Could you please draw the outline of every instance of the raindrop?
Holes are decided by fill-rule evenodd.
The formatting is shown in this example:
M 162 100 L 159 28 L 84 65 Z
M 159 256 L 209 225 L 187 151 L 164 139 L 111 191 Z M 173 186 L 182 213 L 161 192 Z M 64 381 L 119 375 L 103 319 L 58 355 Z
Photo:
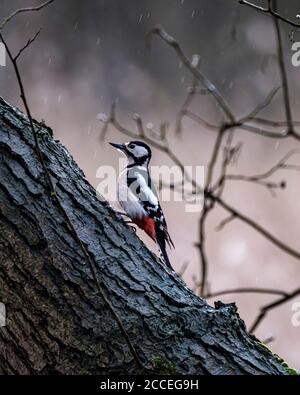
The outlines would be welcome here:
M 200 60 L 200 56 L 198 54 L 194 54 L 192 57 L 192 65 L 195 69 L 198 65 Z
M 98 113 L 96 117 L 96 118 L 102 122 L 107 122 L 108 120 L 108 116 L 104 113 Z
M 74 30 L 77 30 L 78 28 L 78 22 L 76 22 L 74 26 Z
M 149 11 L 147 14 L 147 18 L 149 19 L 151 14 L 150 13 Z
M 58 103 L 60 103 L 62 98 L 62 97 L 61 93 L 58 97 Z
M 101 40 L 98 36 L 96 43 L 98 45 L 99 45 Z
M 207 89 L 210 91 L 214 91 L 215 90 L 215 86 L 209 81 L 207 83 Z
M 140 14 L 139 21 L 138 23 L 141 23 L 143 16 L 143 14 Z
M 195 10 L 193 10 L 191 14 L 192 19 L 193 18 L 195 14 Z
M 146 128 L 150 130 L 154 129 L 153 128 L 153 123 L 149 122 L 146 124 Z
M 48 65 L 50 65 L 52 61 L 51 55 L 48 59 Z

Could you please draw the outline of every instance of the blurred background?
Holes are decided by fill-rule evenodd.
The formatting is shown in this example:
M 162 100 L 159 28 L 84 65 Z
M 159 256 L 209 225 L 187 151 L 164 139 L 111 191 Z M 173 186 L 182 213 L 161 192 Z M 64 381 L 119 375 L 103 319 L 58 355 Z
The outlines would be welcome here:
M 129 140 L 110 127 L 105 142 L 100 141 L 101 124 L 98 118 L 100 113 L 108 113 L 112 102 L 117 101 L 118 118 L 123 125 L 135 131 L 132 115 L 139 112 L 145 123 L 152 123 L 157 130 L 161 122 L 170 121 L 168 136 L 170 146 L 185 165 L 208 165 L 216 133 L 185 119 L 180 137 L 174 133 L 176 115 L 184 100 L 192 79 L 171 48 L 155 37 L 151 51 L 145 50 L 145 33 L 159 23 L 180 42 L 188 56 L 200 55 L 199 67 L 219 89 L 237 117 L 247 114 L 281 83 L 276 56 L 276 41 L 272 19 L 245 6 L 239 5 L 237 0 L 126 0 L 56 1 L 40 12 L 20 15 L 4 29 L 10 47 L 16 51 L 43 26 L 42 33 L 23 55 L 20 66 L 32 113 L 35 119 L 43 119 L 54 131 L 55 137 L 67 147 L 94 187 L 98 187 L 97 169 L 104 165 L 118 166 L 119 155 L 106 141 L 123 142 Z M 215 209 L 208 219 L 206 237 L 211 292 L 234 287 L 265 287 L 291 291 L 299 286 L 300 262 L 283 252 L 246 225 L 236 220 L 217 233 L 216 227 L 227 215 L 222 209 Z M 287 244 L 299 250 L 300 218 L 299 200 L 300 190 L 299 173 L 283 170 L 273 175 L 272 181 L 286 180 L 287 188 L 277 191 L 275 198 L 265 187 L 241 181 L 228 181 L 224 193 L 224 200 L 258 222 Z M 200 272 L 198 249 L 194 246 L 198 238 L 198 214 L 186 212 L 183 202 L 161 202 L 176 249 L 170 253 L 170 259 L 178 272 L 186 261 L 188 265 L 183 277 L 192 288 Z M 238 130 L 235 134 L 235 143 L 242 142 L 243 146 L 237 162 L 229 168 L 230 173 L 251 175 L 265 172 L 290 150 L 300 148 L 300 144 L 291 139 L 275 140 Z M 300 326 L 293 324 L 293 305 L 300 301 L 298 297 L 271 311 L 255 333 L 262 340 L 273 337 L 269 347 L 294 367 L 300 369 Z M 300 67 L 291 66 L 292 27 L 281 23 L 294 119 L 298 120 L 300 78 Z M 250 294 L 232 294 L 216 298 L 226 302 L 236 302 L 241 316 L 250 326 L 261 306 L 272 301 L 276 296 Z M 0 95 L 13 104 L 23 109 L 11 64 L 0 68 Z M 211 97 L 199 95 L 191 108 L 198 114 L 215 124 L 221 120 L 220 113 Z M 262 115 L 271 120 L 285 120 L 281 90 Z M 17 8 L 39 4 L 39 1 L 1 0 L 1 20 Z M 291 18 L 300 13 L 299 0 L 282 1 L 278 3 L 280 13 Z M 153 149 L 152 165 L 173 164 L 163 153 Z M 147 245 L 157 253 L 156 246 L 139 232 Z M 296 155 L 289 162 L 300 166 L 300 155 Z M 295 32 L 294 41 L 300 41 L 300 33 Z M 259 5 L 265 6 L 267 2 L 255 1 Z

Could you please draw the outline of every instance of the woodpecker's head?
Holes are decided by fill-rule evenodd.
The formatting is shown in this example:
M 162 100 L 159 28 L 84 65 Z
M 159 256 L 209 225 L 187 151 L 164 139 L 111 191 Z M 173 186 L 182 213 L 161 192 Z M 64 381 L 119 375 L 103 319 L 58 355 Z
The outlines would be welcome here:
M 126 156 L 128 160 L 128 164 L 132 166 L 137 165 L 142 166 L 146 166 L 149 164 L 151 157 L 152 153 L 150 147 L 146 144 L 144 142 L 138 141 L 133 141 L 123 144 L 110 143 L 110 146 L 111 145 L 119 150 L 126 155 Z

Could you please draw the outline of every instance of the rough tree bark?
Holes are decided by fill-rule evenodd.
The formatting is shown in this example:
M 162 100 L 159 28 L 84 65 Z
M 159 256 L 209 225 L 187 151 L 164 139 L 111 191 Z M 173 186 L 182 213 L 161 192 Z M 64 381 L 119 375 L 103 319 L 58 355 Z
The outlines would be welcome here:
M 34 148 L 34 144 L 27 118 L 18 110 L 0 98 L 0 300 L 7 305 L 7 326 L 0 328 L 0 374 L 46 374 L 50 373 L 77 374 L 141 373 L 115 320 L 97 290 L 88 265 L 79 247 L 46 187 L 46 182 Z M 99 281 L 125 327 L 140 358 L 146 366 L 157 371 L 197 374 L 289 374 L 282 361 L 261 345 L 254 337 L 249 335 L 234 306 L 219 304 L 215 309 L 192 293 L 178 276 L 166 270 L 107 202 L 101 201 L 65 148 L 52 138 L 52 131 L 44 125 L 36 123 L 44 159 L 56 185 L 56 191 L 81 239 L 96 262 Z

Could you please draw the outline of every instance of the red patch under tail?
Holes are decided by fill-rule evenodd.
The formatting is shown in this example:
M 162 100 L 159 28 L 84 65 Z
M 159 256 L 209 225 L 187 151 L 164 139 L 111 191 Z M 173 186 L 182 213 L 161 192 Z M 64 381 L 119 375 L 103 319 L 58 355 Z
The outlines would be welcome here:
M 156 242 L 156 236 L 155 223 L 154 219 L 147 217 L 141 217 L 143 218 L 139 218 L 133 219 L 133 221 L 137 226 L 143 230 Z

